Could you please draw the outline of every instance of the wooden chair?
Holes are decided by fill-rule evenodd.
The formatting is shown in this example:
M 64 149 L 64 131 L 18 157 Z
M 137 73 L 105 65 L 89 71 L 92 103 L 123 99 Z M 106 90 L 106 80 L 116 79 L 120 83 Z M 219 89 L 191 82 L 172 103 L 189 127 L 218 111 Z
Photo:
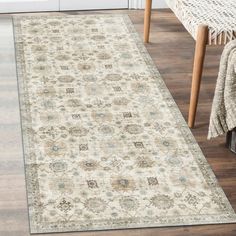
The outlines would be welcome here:
M 224 0 L 226 1 L 218 0 L 166 0 L 168 5 L 183 25 L 196 41 L 194 61 L 191 94 L 189 111 L 188 124 L 190 128 L 194 127 L 201 81 L 204 62 L 205 53 L 207 45 L 223 45 L 236 38 L 236 0 Z M 150 27 L 152 0 L 146 0 L 145 14 L 144 19 L 144 42 L 147 43 L 149 42 Z

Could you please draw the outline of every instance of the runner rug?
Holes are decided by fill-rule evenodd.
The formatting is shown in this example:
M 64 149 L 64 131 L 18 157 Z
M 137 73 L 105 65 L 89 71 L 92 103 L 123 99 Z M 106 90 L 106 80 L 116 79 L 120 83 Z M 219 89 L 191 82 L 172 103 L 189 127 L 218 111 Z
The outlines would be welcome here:
M 236 222 L 236 216 L 232 208 L 184 120 L 181 114 L 129 19 L 127 15 L 101 15 L 57 16 L 41 16 L 14 17 L 14 28 L 24 150 L 30 226 L 33 233 L 99 230 L 128 228 L 229 223 Z

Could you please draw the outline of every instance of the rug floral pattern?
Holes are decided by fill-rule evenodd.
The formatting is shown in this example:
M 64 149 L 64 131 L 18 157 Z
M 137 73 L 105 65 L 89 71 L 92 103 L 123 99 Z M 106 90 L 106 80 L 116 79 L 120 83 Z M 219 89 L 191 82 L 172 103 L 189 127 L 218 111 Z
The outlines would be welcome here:
M 82 16 L 41 16 L 15 17 L 14 21 L 17 64 L 26 173 L 30 224 L 32 233 L 51 232 L 78 231 L 127 228 L 202 224 L 236 222 L 236 217 L 234 212 L 187 126 L 156 68 L 141 42 L 127 15 L 84 15 Z

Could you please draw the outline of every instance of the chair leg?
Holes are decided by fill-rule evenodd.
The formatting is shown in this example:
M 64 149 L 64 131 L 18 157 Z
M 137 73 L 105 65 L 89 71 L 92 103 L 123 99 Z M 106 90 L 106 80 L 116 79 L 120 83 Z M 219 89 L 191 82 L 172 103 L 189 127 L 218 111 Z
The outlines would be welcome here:
M 193 70 L 192 83 L 191 94 L 189 111 L 188 122 L 189 127 L 192 128 L 194 127 L 195 119 L 197 108 L 199 94 L 202 75 L 204 62 L 206 47 L 208 40 L 208 35 L 209 29 L 208 31 L 208 26 L 204 25 L 200 25 L 198 28 L 198 32 L 196 42 L 195 50 L 194 63 Z
M 144 42 L 147 43 L 149 42 L 150 26 L 151 14 L 152 0 L 146 0 L 145 12 L 144 19 Z

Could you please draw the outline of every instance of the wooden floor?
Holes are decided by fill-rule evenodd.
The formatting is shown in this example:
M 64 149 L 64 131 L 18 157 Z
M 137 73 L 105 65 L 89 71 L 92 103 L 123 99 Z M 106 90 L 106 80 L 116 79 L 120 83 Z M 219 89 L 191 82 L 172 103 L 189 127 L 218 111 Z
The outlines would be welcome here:
M 29 236 L 28 221 L 24 173 L 24 168 L 21 143 L 20 122 L 18 109 L 17 86 L 15 72 L 11 23 L 9 16 L 5 15 L 0 20 L 0 129 L 0 228 L 0 236 Z M 146 46 L 162 75 L 165 82 L 172 94 L 184 117 L 187 118 L 194 47 L 194 41 L 175 17 L 169 10 L 153 11 L 151 34 L 151 43 Z M 236 156 L 231 153 L 225 147 L 225 138 L 224 137 L 208 142 L 206 138 L 210 111 L 222 48 L 212 47 L 207 49 L 207 53 L 202 86 L 196 122 L 196 127 L 193 132 L 203 151 L 233 207 L 236 209 Z M 143 235 L 148 236 L 204 236 L 208 235 L 221 236 L 236 236 L 236 224 L 226 225 L 183 227 L 156 228 L 142 229 L 76 233 L 50 234 L 57 236 L 62 235 L 79 236 L 139 236 Z M 143 11 L 114 11 L 117 12 L 128 13 L 141 37 L 143 30 Z M 76 14 L 76 12 L 71 12 L 68 14 Z

